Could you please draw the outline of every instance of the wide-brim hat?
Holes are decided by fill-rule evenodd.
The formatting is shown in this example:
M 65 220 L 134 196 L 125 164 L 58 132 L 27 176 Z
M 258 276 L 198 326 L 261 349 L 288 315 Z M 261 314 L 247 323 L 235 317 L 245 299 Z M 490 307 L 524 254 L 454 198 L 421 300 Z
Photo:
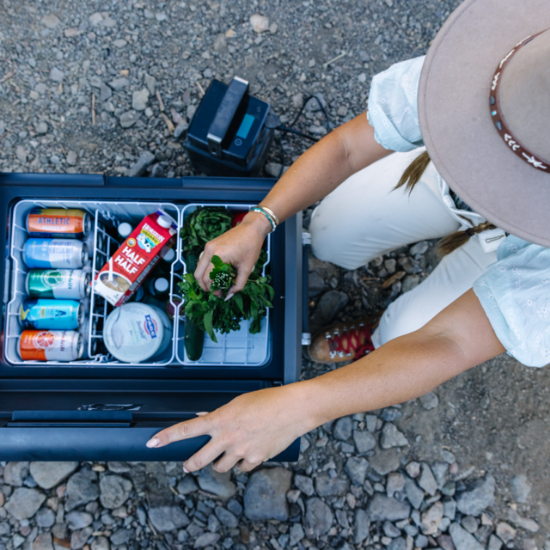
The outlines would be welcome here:
M 533 102 L 533 87 L 525 79 L 535 78 L 538 86 L 550 85 L 550 55 L 538 57 L 538 62 L 545 58 L 538 75 L 530 57 L 535 45 L 540 46 L 543 40 L 550 45 L 550 25 L 550 0 L 466 0 L 449 18 L 436 37 L 428 53 L 421 76 L 418 100 L 422 136 L 434 164 L 451 189 L 474 210 L 499 227 L 530 242 L 550 247 L 550 168 L 546 171 L 526 162 L 528 154 L 521 156 L 522 151 L 517 144 L 535 146 L 538 160 L 550 161 L 550 118 L 531 126 L 537 126 L 533 138 L 527 128 L 519 129 L 526 119 L 536 120 L 538 94 Z M 496 75 L 502 91 L 506 84 L 505 116 L 511 120 L 512 137 L 498 125 L 501 111 L 496 115 L 491 95 Z M 528 37 L 540 34 L 516 52 L 514 48 Z M 550 105 L 550 86 L 540 104 Z M 510 64 L 504 73 L 499 74 L 498 69 L 503 61 Z M 542 142 L 540 127 L 547 128 Z M 510 105 L 520 106 L 512 114 Z M 514 128 L 524 137 L 518 140 Z

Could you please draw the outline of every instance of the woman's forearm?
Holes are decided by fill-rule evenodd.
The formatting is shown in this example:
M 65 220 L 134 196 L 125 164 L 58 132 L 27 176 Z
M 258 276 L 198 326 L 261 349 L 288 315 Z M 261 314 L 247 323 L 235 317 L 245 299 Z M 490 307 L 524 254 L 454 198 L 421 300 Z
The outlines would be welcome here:
M 385 156 L 391 153 L 376 142 L 374 138 L 374 129 L 369 125 L 365 112 L 357 117 L 341 126 L 326 136 L 309 149 L 292 165 L 261 203 L 274 211 L 281 222 L 325 197 L 354 173 Z

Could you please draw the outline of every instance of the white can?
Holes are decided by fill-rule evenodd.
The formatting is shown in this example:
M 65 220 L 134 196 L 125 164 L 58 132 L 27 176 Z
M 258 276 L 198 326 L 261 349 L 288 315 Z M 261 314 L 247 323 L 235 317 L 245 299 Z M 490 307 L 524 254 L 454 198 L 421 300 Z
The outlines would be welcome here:
M 166 351 L 172 341 L 173 326 L 166 314 L 157 307 L 137 302 L 131 302 L 118 307 L 107 317 L 103 331 L 104 342 L 110 354 L 120 361 L 128 363 L 140 363 L 159 355 Z

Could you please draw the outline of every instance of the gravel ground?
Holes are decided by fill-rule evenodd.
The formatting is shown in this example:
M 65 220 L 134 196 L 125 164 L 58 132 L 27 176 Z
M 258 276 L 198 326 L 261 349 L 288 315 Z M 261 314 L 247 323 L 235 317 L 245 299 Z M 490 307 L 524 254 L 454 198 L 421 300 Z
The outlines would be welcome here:
M 419 400 L 380 411 L 344 418 L 304 436 L 300 461 L 294 464 L 270 464 L 251 474 L 219 475 L 210 469 L 186 477 L 177 463 L 2 463 L 3 481 L 0 497 L 0 548 L 122 550 L 196 548 L 275 549 L 314 548 L 410 550 L 423 547 L 462 550 L 513 548 L 549 550 L 550 475 L 548 471 L 549 373 L 526 368 L 503 356 L 468 372 Z M 175 177 L 192 173 L 181 146 L 181 137 L 212 77 L 227 81 L 235 74 L 249 79 L 253 93 L 271 102 L 284 123 L 291 121 L 306 95 L 321 93 L 333 125 L 338 125 L 364 111 L 371 77 L 395 62 L 425 53 L 437 30 L 459 1 L 440 0 L 242 1 L 126 1 L 0 0 L 0 171 L 134 174 Z M 310 265 L 312 324 L 318 326 L 333 319 L 350 319 L 378 309 L 425 278 L 437 261 L 432 242 L 407 247 L 352 273 L 312 259 Z M 322 114 L 311 107 L 297 127 L 321 136 L 326 131 Z M 287 159 L 297 157 L 307 145 L 299 139 L 282 140 Z M 304 360 L 304 378 L 318 375 L 328 368 Z M 266 175 L 278 173 L 279 151 L 274 147 Z M 257 33 L 249 20 L 256 13 L 269 19 L 255 18 Z

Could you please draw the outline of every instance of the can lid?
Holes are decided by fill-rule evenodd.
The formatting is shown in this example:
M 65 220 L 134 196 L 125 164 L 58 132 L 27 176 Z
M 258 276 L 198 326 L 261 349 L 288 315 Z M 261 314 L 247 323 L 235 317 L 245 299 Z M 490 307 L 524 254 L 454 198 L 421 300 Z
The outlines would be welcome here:
M 132 226 L 128 223 L 124 222 L 118 225 L 118 231 L 119 235 L 123 238 L 126 238 L 131 234 L 133 230 Z
M 172 263 L 175 260 L 176 254 L 173 248 L 170 248 L 163 257 L 162 259 L 166 262 L 168 263 Z
M 29 286 L 29 280 L 31 275 L 31 271 L 30 270 L 27 274 L 25 281 L 25 286 L 26 294 L 29 295 L 30 295 Z
M 84 286 L 85 290 L 84 291 L 85 297 L 89 297 L 91 290 L 91 284 L 90 286 L 91 278 L 90 273 L 84 273 Z
M 76 358 L 77 360 L 82 358 L 84 351 L 84 344 L 82 336 L 80 333 L 77 333 L 77 338 L 76 351 L 77 349 Z
M 167 215 L 160 215 L 157 219 L 157 223 L 162 227 L 167 229 L 171 227 L 173 222 L 172 218 Z
M 154 287 L 154 289 L 158 292 L 163 293 L 168 291 L 169 289 L 169 282 L 166 278 L 160 277 L 155 280 Z

